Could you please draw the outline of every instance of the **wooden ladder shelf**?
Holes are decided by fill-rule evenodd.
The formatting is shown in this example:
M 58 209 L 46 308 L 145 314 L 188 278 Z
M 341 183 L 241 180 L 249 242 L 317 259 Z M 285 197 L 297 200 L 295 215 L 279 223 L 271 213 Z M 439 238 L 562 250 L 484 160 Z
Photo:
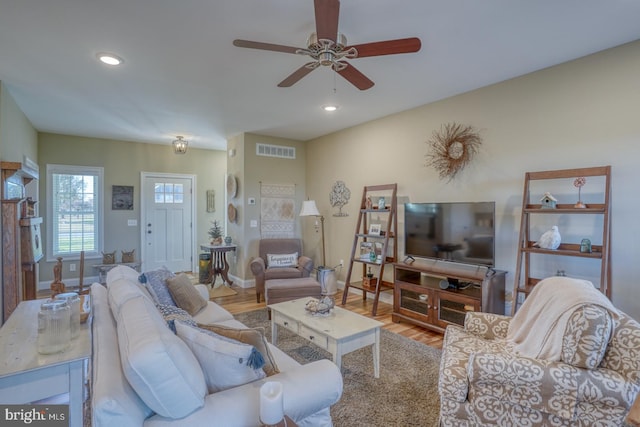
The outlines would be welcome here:
M 515 314 L 518 308 L 520 295 L 527 296 L 541 279 L 532 277 L 532 257 L 555 256 L 576 257 L 596 260 L 599 264 L 600 280 L 596 287 L 609 298 L 611 298 L 610 207 L 611 167 L 607 166 L 525 173 L 521 223 L 518 244 L 518 251 L 511 314 Z M 594 217 L 594 224 L 598 227 L 593 236 L 599 238 L 596 233 L 602 228 L 601 245 L 591 245 L 590 250 L 584 250 L 580 241 L 563 243 L 556 249 L 546 249 L 533 246 L 539 236 L 531 236 L 532 220 L 533 215 L 538 218 L 545 215 L 555 215 L 562 219 L 570 226 L 568 222 L 573 215 L 590 215 Z M 596 190 L 596 196 L 602 194 L 601 199 L 594 203 L 587 202 L 586 207 L 578 207 L 572 203 L 568 204 L 557 203 L 554 208 L 544 208 L 542 200 L 532 203 L 530 184 L 535 181 L 548 180 L 574 179 L 579 177 L 592 178 L 603 183 L 600 189 Z M 564 241 L 564 232 L 571 236 L 570 230 L 559 229 Z M 549 272 L 545 277 L 554 276 L 557 272 Z
M 374 293 L 374 300 L 372 310 L 372 316 L 376 315 L 380 292 L 387 290 L 393 290 L 393 282 L 383 282 L 384 269 L 386 264 L 397 260 L 397 207 L 397 184 L 380 185 L 365 186 L 363 192 L 357 222 L 343 296 L 342 305 L 346 304 L 347 296 L 350 288 L 362 290 L 363 300 L 366 300 L 368 293 Z M 362 273 L 357 281 L 352 281 L 352 275 L 354 264 L 362 264 Z M 370 258 L 369 249 L 376 255 Z M 384 222 L 384 228 L 380 227 Z

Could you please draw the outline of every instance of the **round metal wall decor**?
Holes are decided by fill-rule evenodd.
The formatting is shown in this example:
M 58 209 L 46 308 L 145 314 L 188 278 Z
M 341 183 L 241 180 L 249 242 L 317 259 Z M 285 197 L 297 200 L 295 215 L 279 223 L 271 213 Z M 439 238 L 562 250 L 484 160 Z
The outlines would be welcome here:
M 449 123 L 442 126 L 439 131 L 434 131 L 431 139 L 428 143 L 432 152 L 426 155 L 426 165 L 434 167 L 438 171 L 440 179 L 453 179 L 473 158 L 477 154 L 482 143 L 482 140 L 477 131 L 472 127 L 454 123 Z

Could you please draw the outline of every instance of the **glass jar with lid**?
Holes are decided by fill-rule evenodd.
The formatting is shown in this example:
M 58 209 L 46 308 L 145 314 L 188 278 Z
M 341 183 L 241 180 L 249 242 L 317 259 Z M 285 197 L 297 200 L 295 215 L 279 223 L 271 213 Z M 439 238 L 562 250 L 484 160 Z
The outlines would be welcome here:
M 71 309 L 67 300 L 53 300 L 47 299 L 41 306 L 38 315 L 38 333 L 37 348 L 39 353 L 44 354 L 51 354 L 65 351 L 70 345 L 70 340 L 71 334 L 70 327 Z
M 77 338 L 79 334 L 80 326 L 81 302 L 78 293 L 74 292 L 68 292 L 64 293 L 58 294 L 53 299 L 60 300 L 64 300 L 68 301 L 71 309 L 70 320 L 70 327 L 71 339 Z

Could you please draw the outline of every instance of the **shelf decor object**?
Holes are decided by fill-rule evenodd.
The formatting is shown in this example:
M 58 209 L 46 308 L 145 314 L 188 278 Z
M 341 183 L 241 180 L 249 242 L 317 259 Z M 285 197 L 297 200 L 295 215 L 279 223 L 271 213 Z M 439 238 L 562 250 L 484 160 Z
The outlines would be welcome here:
M 466 126 L 456 123 L 447 123 L 438 131 L 433 132 L 431 140 L 427 142 L 431 148 L 431 152 L 426 155 L 426 165 L 433 167 L 438 171 L 440 179 L 448 179 L 449 182 L 470 163 L 478 152 L 482 143 L 482 139 L 474 128 L 470 126 Z
M 575 179 L 573 185 L 578 188 L 578 200 L 574 207 L 575 208 L 583 209 L 587 207 L 581 200 L 581 190 L 582 186 L 584 186 L 586 182 L 586 178 L 584 177 L 580 177 Z

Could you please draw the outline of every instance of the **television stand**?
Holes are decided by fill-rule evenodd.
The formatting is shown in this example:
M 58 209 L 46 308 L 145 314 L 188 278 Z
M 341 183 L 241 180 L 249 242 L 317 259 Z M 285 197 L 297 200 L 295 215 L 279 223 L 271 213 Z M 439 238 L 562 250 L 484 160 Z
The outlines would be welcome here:
M 443 332 L 449 324 L 463 325 L 467 311 L 482 311 L 505 315 L 505 283 L 506 271 L 496 270 L 487 267 L 439 261 L 417 260 L 409 265 L 405 263 L 394 263 L 394 299 L 392 321 L 396 322 L 405 321 L 434 331 Z

